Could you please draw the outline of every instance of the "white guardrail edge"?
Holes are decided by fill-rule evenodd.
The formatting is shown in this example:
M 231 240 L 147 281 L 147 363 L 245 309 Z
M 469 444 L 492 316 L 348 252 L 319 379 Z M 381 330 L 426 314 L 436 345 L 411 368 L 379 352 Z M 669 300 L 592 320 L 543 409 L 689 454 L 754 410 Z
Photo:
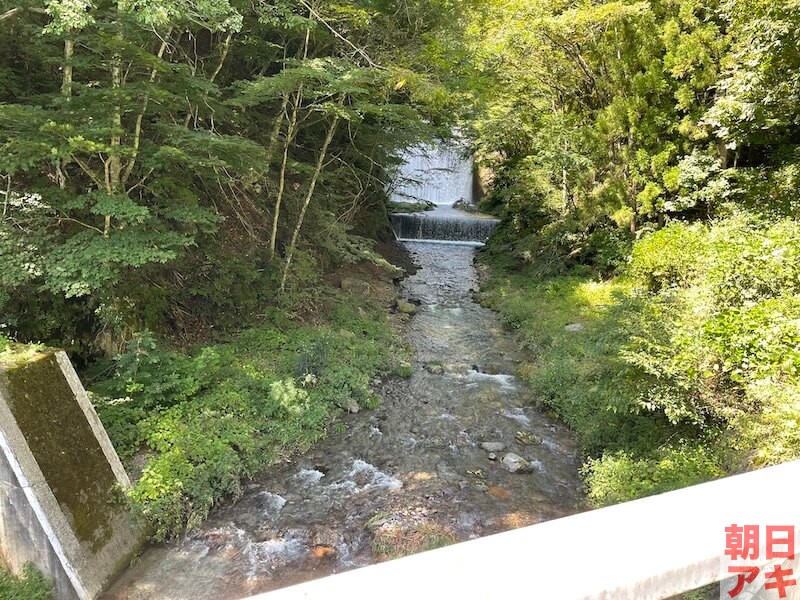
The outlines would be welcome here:
M 250 597 L 254 600 L 417 598 L 455 598 L 459 600 L 513 598 L 560 600 L 586 599 L 641 600 L 666 598 L 719 580 L 726 545 L 725 528 L 731 524 L 772 525 L 800 525 L 800 460 L 605 508 L 586 512 L 346 572 Z M 795 553 L 800 549 L 800 535 L 795 536 Z

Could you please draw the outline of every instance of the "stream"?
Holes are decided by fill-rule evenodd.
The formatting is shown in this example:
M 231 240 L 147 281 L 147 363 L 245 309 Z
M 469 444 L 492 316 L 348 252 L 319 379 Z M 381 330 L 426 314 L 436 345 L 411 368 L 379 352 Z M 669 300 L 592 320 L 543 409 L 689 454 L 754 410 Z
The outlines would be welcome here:
M 170 599 L 175 600 L 235 599 L 376 562 L 388 542 L 404 545 L 427 541 L 462 541 L 563 516 L 579 511 L 582 500 L 575 443 L 569 431 L 531 406 L 531 390 L 513 375 L 519 359 L 514 341 L 494 313 L 471 300 L 478 281 L 474 266 L 475 244 L 432 243 L 428 241 L 405 241 L 420 269 L 402 283 L 401 295 L 419 302 L 418 312 L 407 325 L 408 339 L 417 353 L 410 379 L 389 378 L 376 387 L 384 402 L 375 410 L 344 416 L 343 425 L 306 454 L 276 467 L 247 485 L 242 499 L 216 509 L 209 520 L 178 544 L 151 547 L 122 576 L 103 598 L 118 600 Z M 510 472 L 503 462 L 509 452 L 526 459 L 529 472 Z M 497 444 L 492 453 L 480 445 L 487 442 Z

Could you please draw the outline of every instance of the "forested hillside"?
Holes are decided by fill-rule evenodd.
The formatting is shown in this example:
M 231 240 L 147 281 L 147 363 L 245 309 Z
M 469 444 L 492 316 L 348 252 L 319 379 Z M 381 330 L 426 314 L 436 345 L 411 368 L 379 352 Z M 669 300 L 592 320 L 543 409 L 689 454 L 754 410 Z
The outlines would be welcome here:
M 493 267 L 486 301 L 500 310 L 532 353 L 525 373 L 544 402 L 577 430 L 583 439 L 589 495 L 598 503 L 609 503 L 800 455 L 800 229 L 798 225 L 800 144 L 800 9 L 795 2 L 662 0 L 638 2 L 566 2 L 562 1 L 492 2 L 472 12 L 469 30 L 476 104 L 471 124 L 477 152 L 495 172 L 494 190 L 484 205 L 504 216 L 503 226 L 491 243 L 485 260 Z
M 449 3 L 339 2 L 119 1 L 54 0 L 43 3 L 0 3 L 0 170 L 3 193 L 3 217 L 0 232 L 0 323 L 21 340 L 65 342 L 73 354 L 85 358 L 118 352 L 133 333 L 147 328 L 193 339 L 198 329 L 235 323 L 284 298 L 286 305 L 295 304 L 326 266 L 368 257 L 372 245 L 362 236 L 376 237 L 385 225 L 385 190 L 396 152 L 452 120 L 451 103 L 435 78 L 427 77 L 421 57 L 430 32 L 455 15 Z
M 392 236 L 386 216 L 388 187 L 403 148 L 449 131 L 457 105 L 425 58 L 435 31 L 458 21 L 459 7 L 451 2 L 175 1 L 26 1 L 0 2 L 0 355 L 12 340 L 64 347 L 77 364 L 115 446 L 137 481 L 131 497 L 157 538 L 171 537 L 200 522 L 220 499 L 241 494 L 241 481 L 323 437 L 335 414 L 377 404 L 372 378 L 395 371 L 408 376 L 403 350 L 387 324 L 385 303 L 361 292 L 368 283 L 330 278 L 335 270 L 366 262 L 375 268 L 354 267 L 357 276 L 384 280 L 386 286 L 400 273 L 374 250 L 376 242 Z

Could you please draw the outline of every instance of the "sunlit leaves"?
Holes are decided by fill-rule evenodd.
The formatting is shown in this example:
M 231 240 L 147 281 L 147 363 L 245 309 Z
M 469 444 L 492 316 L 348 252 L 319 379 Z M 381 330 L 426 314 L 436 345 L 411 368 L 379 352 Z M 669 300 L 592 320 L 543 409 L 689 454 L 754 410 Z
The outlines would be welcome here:
M 730 0 L 723 5 L 731 24 L 731 50 L 724 62 L 725 69 L 718 85 L 719 92 L 715 103 L 704 119 L 732 150 L 749 143 L 760 145 L 784 141 L 795 142 L 793 133 L 799 121 L 797 107 L 800 96 L 800 8 L 794 1 L 766 2 L 759 0 Z
M 231 4 L 228 0 L 119 0 L 120 9 L 130 12 L 138 21 L 147 26 L 163 28 L 185 23 L 206 28 L 212 31 L 240 31 L 244 17 Z
M 93 23 L 94 19 L 91 13 L 94 4 L 89 0 L 49 0 L 46 4 L 47 13 L 51 16 L 52 20 L 44 30 L 57 34 L 78 31 Z

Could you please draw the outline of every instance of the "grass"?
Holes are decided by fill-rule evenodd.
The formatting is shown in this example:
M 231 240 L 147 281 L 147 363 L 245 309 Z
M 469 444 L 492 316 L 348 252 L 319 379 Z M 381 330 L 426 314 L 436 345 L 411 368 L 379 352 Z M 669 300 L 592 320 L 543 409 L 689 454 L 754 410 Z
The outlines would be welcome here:
M 624 360 L 624 351 L 637 326 L 636 281 L 622 277 L 603 281 L 595 280 L 588 270 L 577 269 L 564 275 L 547 278 L 538 277 L 529 270 L 514 270 L 507 266 L 494 266 L 484 286 L 482 301 L 500 314 L 508 327 L 515 331 L 528 359 L 520 368 L 520 375 L 530 383 L 539 406 L 564 422 L 576 433 L 584 456 L 583 473 L 589 498 L 596 505 L 606 505 L 700 482 L 722 475 L 719 460 L 706 449 L 715 443 L 715 432 L 684 423 L 672 423 L 660 412 L 646 410 L 642 400 L 654 384 L 652 378 Z M 569 324 L 581 324 L 578 331 L 566 329 Z
M 374 554 L 380 560 L 389 560 L 402 557 L 421 552 L 438 548 L 454 543 L 456 539 L 453 533 L 445 527 L 432 521 L 424 521 L 411 523 L 395 522 L 387 522 L 375 529 L 371 546 Z
M 54 591 L 52 582 L 44 577 L 31 563 L 27 563 L 23 568 L 22 576 L 17 576 L 0 566 L 0 597 L 4 600 L 50 600 L 53 596 Z

